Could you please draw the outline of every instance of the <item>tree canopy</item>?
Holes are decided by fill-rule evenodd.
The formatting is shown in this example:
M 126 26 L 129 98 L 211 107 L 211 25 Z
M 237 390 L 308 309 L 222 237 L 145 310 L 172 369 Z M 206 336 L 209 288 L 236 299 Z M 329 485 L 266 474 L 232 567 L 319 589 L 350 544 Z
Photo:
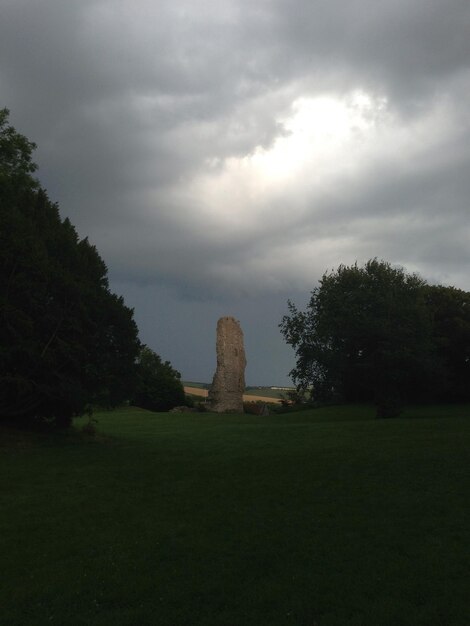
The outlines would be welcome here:
M 68 219 L 61 220 L 58 206 L 50 201 L 46 192 L 32 174 L 36 168 L 31 156 L 35 145 L 8 124 L 8 110 L 0 110 L 0 316 L 0 417 L 18 420 L 48 420 L 64 424 L 91 404 L 112 406 L 130 397 L 135 381 L 135 360 L 140 347 L 132 310 L 125 306 L 123 299 L 110 291 L 107 276 L 107 268 L 94 246 L 86 239 L 79 239 L 75 229 Z
M 298 389 L 307 390 L 317 399 L 336 398 L 348 401 L 375 401 L 379 418 L 398 415 L 404 402 L 435 398 L 456 400 L 470 397 L 467 388 L 470 332 L 468 294 L 452 288 L 428 286 L 421 277 L 391 266 L 388 262 L 372 259 L 362 267 L 341 265 L 338 269 L 324 275 L 312 293 L 306 311 L 300 311 L 292 302 L 288 303 L 290 315 L 285 315 L 280 325 L 284 338 L 296 351 L 296 367 L 290 372 Z
M 163 362 L 157 353 L 143 345 L 138 358 L 137 370 L 138 380 L 136 390 L 133 399 L 133 405 L 153 411 L 166 411 L 176 406 L 185 404 L 185 395 L 180 373 L 172 367 L 168 361 Z
M 428 286 L 425 291 L 426 303 L 431 313 L 433 322 L 433 342 L 435 350 L 436 367 L 439 373 L 439 379 L 435 394 L 440 401 L 470 401 L 470 293 L 456 288 L 438 285 L 439 286 Z

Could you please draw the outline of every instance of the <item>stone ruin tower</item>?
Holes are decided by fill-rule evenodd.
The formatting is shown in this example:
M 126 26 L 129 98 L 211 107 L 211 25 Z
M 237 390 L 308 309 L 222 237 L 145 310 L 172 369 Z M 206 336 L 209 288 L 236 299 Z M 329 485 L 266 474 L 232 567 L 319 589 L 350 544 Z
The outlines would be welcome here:
M 232 412 L 243 413 L 243 395 L 245 388 L 245 379 L 244 375 L 246 364 L 243 335 L 239 322 L 234 317 L 223 317 L 218 320 L 216 345 L 217 365 L 208 397 L 210 410 L 221 413 L 226 412 Z

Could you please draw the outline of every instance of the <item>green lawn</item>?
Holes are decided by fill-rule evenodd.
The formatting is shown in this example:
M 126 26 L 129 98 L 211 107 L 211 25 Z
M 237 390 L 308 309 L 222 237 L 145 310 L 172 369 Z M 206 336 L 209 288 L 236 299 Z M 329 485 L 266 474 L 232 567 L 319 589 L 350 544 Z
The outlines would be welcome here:
M 71 435 L 19 435 L 1 429 L 0 458 L 1 515 L 0 520 L 0 625 L 5 626 L 45 625 L 270 626 L 468 626 L 470 620 L 468 595 L 470 406 L 415 409 L 399 419 L 375 421 L 371 407 L 331 407 L 312 411 L 266 417 L 201 414 L 154 414 L 135 409 L 98 414 L 100 435 L 94 439 Z

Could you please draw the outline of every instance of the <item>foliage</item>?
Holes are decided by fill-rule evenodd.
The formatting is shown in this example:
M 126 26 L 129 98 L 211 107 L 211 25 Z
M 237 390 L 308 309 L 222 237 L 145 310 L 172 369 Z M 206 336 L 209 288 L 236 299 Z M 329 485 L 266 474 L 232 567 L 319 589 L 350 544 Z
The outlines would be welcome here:
M 269 407 L 266 402 L 260 401 L 244 401 L 243 404 L 243 409 L 245 414 L 249 414 L 259 416 L 264 416 L 269 415 L 272 407 L 275 403 L 270 403 Z
M 195 405 L 195 397 L 185 393 L 185 400 L 184 405 L 190 408 L 193 408 Z
M 35 146 L 8 124 L 8 111 L 0 111 L 0 312 L 2 320 L 0 328 L 0 417 L 19 421 L 48 420 L 58 424 L 67 424 L 73 416 L 83 413 L 89 405 L 114 406 L 127 398 L 134 384 L 134 361 L 140 345 L 132 311 L 124 305 L 123 299 L 109 291 L 106 266 L 94 246 L 85 239 L 80 240 L 69 219 L 60 219 L 58 206 L 50 201 L 46 193 L 32 175 L 36 167 L 30 157 Z
M 308 399 L 308 397 L 304 390 L 295 389 L 290 389 L 284 393 L 280 394 L 280 402 L 283 407 L 286 408 L 290 406 L 305 406 Z
M 433 339 L 436 355 L 436 367 L 439 373 L 439 383 L 436 390 L 436 396 L 441 401 L 470 401 L 470 293 L 461 290 L 453 287 L 437 286 L 427 286 L 426 291 L 426 302 L 432 314 L 433 322 Z
M 341 265 L 337 270 L 325 274 L 313 292 L 306 311 L 300 311 L 289 301 L 290 316 L 284 316 L 280 326 L 286 341 L 296 349 L 297 363 L 291 374 L 300 391 L 310 389 L 315 399 L 340 398 L 349 401 L 372 400 L 377 404 L 377 417 L 390 417 L 399 414 L 404 400 L 422 386 L 427 374 L 431 372 L 431 317 L 424 298 L 424 281 L 416 275 L 407 274 L 403 269 L 393 267 L 387 262 L 374 259 L 367 262 L 364 267 Z
M 181 406 L 186 404 L 186 398 L 181 380 L 180 373 L 174 369 L 168 361 L 162 362 L 160 356 L 146 346 L 143 346 L 138 357 L 137 370 L 138 375 L 137 390 L 133 399 L 133 404 L 138 407 L 154 411 L 167 411 L 176 406 Z

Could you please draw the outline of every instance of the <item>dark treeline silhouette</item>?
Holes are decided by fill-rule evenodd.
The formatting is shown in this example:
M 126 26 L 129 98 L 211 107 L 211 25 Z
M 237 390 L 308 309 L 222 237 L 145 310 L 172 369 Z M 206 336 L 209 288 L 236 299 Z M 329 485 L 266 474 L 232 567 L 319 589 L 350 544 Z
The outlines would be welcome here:
M 58 206 L 50 201 L 45 191 L 33 175 L 36 167 L 31 158 L 35 145 L 8 124 L 8 109 L 0 111 L 0 418 L 17 424 L 46 421 L 55 425 L 68 425 L 73 416 L 82 414 L 94 405 L 112 407 L 132 398 L 139 387 L 139 367 L 137 361 L 141 348 L 132 310 L 125 306 L 123 299 L 109 290 L 106 266 L 94 246 L 86 238 L 80 240 L 75 229 L 68 219 L 61 220 Z

